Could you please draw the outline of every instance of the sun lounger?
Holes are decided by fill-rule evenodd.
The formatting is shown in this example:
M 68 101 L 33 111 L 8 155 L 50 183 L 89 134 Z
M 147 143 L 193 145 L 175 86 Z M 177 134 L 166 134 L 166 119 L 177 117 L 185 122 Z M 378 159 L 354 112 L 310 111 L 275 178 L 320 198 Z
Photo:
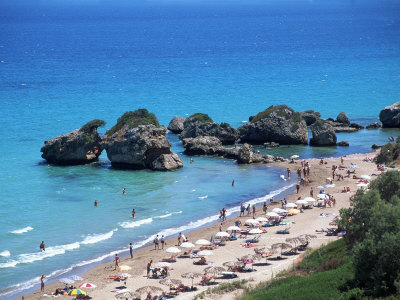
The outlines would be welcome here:
M 260 236 L 256 236 L 250 239 L 248 239 L 244 242 L 254 243 L 258 243 L 261 236 L 259 235 Z
M 282 252 L 282 255 L 289 256 L 293 255 L 297 255 L 298 254 L 296 248 L 293 248 L 287 251 Z
M 229 272 L 222 272 L 220 277 L 217 278 L 220 279 L 230 279 L 239 277 L 236 275 L 238 274 L 233 273 L 235 272 L 231 272 L 227 271 Z
M 191 248 L 189 251 L 182 254 L 176 257 L 181 258 L 190 258 L 193 250 Z
M 278 231 L 275 233 L 280 234 L 289 234 L 290 232 L 289 233 L 289 228 L 285 228 L 285 229 L 276 230 Z
M 174 255 L 168 258 L 163 258 L 159 261 L 162 262 L 176 262 L 176 256 L 178 255 Z

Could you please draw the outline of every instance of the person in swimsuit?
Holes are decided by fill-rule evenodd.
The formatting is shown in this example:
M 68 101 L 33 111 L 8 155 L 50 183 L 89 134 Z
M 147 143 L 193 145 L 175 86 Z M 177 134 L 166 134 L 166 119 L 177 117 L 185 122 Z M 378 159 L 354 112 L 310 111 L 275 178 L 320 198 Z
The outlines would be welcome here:
M 135 209 L 133 209 L 132 212 L 132 218 L 135 218 Z
M 124 196 L 126 194 L 126 190 L 127 189 L 123 188 L 122 193 Z
M 94 205 L 96 208 L 98 206 L 98 202 L 99 201 L 95 200 Z
M 120 259 L 118 255 L 119 254 L 115 254 L 115 269 L 116 271 L 119 266 Z
M 148 278 L 151 270 L 152 260 L 150 260 L 147 265 L 147 276 Z
M 45 244 L 43 240 L 40 245 L 40 249 L 41 251 L 45 251 Z
M 44 280 L 45 276 L 46 275 L 42 274 L 40 279 L 41 281 L 41 292 L 45 291 L 44 290 L 45 285 Z
M 133 246 L 131 242 L 129 245 L 129 248 L 131 259 L 133 259 Z

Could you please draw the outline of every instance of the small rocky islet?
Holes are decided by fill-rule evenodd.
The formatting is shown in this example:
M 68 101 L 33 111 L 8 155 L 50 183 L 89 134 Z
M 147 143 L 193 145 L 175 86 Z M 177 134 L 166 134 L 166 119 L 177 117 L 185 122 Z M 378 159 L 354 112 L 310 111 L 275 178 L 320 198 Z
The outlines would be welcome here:
M 259 154 L 251 152 L 251 145 L 264 145 L 268 147 L 277 147 L 281 144 L 285 145 L 308 144 L 308 126 L 311 131 L 310 146 L 349 146 L 349 142 L 345 141 L 337 142 L 336 132 L 355 132 L 365 127 L 356 123 L 351 123 L 345 112 L 341 112 L 335 119 L 330 118 L 326 120 L 321 119 L 321 114 L 312 110 L 297 112 L 286 105 L 275 105 L 270 107 L 254 116 L 249 117 L 249 122 L 237 129 L 226 123 L 217 124 L 207 114 L 197 113 L 185 118 L 177 116 L 172 119 L 168 126 L 168 130 L 179 135 L 185 149 L 184 153 L 188 155 L 202 155 L 223 157 L 237 160 L 238 163 L 248 164 L 253 163 L 266 163 L 283 160 L 285 158 Z M 147 169 L 164 171 L 179 169 L 184 165 L 180 157 L 171 151 L 171 145 L 167 139 L 167 128 L 160 125 L 156 116 L 145 109 L 139 109 L 127 112 L 118 119 L 116 124 L 106 132 L 103 138 L 99 135 L 97 129 L 104 126 L 106 122 L 97 119 L 89 122 L 80 128 L 46 141 L 41 149 L 42 157 L 50 163 L 58 165 L 67 165 L 86 164 L 97 160 L 103 150 L 107 151 L 107 156 L 113 167 L 135 169 Z M 365 129 L 376 129 L 381 127 L 400 128 L 400 101 L 382 109 L 379 116 L 382 125 L 377 122 L 370 123 Z M 244 145 L 238 146 L 238 140 Z

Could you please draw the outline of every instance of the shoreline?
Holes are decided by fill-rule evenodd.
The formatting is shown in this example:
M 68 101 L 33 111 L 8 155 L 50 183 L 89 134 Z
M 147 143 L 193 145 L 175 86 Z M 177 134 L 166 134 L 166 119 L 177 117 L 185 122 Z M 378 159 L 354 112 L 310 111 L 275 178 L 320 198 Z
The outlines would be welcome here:
M 124 251 L 121 260 L 121 265 L 128 264 L 134 267 L 128 272 L 134 276 L 141 276 L 145 268 L 147 261 L 150 257 L 156 262 L 163 257 L 168 257 L 167 252 L 159 250 L 154 252 L 152 243 L 139 247 L 133 254 L 133 260 L 130 259 L 128 250 L 126 256 Z M 111 256 L 110 259 L 101 263 L 91 267 L 85 272 L 80 275 L 90 282 L 94 282 L 98 287 L 93 290 L 85 290 L 95 299 L 108 299 L 97 295 L 99 291 L 107 289 L 110 284 L 105 278 L 105 274 L 112 273 L 114 266 Z M 184 232 L 192 243 L 199 237 L 209 237 L 213 233 L 218 231 L 219 222 L 217 219 L 210 224 L 208 223 L 197 228 Z M 301 163 L 291 164 L 287 162 L 279 162 L 272 165 L 284 168 L 290 167 L 292 171 L 292 176 L 297 176 L 295 172 L 295 167 L 299 167 Z M 360 159 L 360 157 L 371 157 L 375 156 L 376 152 L 372 152 L 365 154 L 353 154 L 346 157 L 346 163 L 350 163 L 347 160 L 352 159 L 355 161 Z M 285 194 L 288 198 L 293 198 L 296 194 L 293 184 L 278 194 Z M 47 284 L 44 292 L 52 292 L 58 287 L 64 286 L 57 281 Z M 26 295 L 24 299 L 41 299 L 43 294 L 36 290 Z M 317 163 L 320 160 L 315 158 L 306 160 L 311 163 L 312 171 L 322 169 L 326 166 L 318 166 Z M 166 247 L 175 246 L 177 233 L 166 239 Z M 233 219 L 237 218 L 238 212 L 233 211 L 229 217 L 223 223 L 225 228 L 225 224 L 231 224 Z M 257 215 L 261 215 L 260 203 L 257 207 Z M 337 161 L 337 157 L 324 159 L 328 161 Z M 318 185 L 315 179 L 310 186 L 314 187 Z M 186 294 L 187 297 L 196 295 L 194 293 Z M 278 202 L 268 206 L 279 206 Z M 77 282 L 74 284 L 78 285 L 82 282 Z M 305 190 L 303 186 L 302 190 L 303 194 Z M 131 278 L 128 282 L 133 280 Z M 226 249 L 224 247 L 220 249 Z M 251 202 L 251 200 L 246 202 Z

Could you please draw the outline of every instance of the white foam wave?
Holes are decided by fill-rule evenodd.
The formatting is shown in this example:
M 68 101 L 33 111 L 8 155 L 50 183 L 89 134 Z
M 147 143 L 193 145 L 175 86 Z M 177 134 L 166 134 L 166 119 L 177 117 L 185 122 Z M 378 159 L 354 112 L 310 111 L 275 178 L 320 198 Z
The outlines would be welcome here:
M 20 229 L 18 229 L 11 231 L 10 232 L 10 233 L 17 234 L 21 234 L 25 233 L 34 229 L 33 227 L 29 226 L 25 227 Z
M 172 213 L 169 213 L 167 214 L 155 217 L 156 218 L 166 218 L 172 216 Z
M 5 250 L 1 252 L 0 251 L 0 256 L 7 257 L 9 257 L 11 255 L 10 251 L 6 250 Z
M 4 263 L 0 263 L 0 268 L 11 268 L 16 266 L 19 262 L 14 260 L 9 260 L 11 261 L 8 261 Z
M 114 229 L 109 232 L 102 234 L 95 234 L 86 236 L 84 240 L 80 243 L 83 244 L 94 244 L 108 239 L 112 237 L 113 235 L 118 229 Z
M 120 226 L 127 229 L 129 228 L 133 228 L 141 226 L 141 225 L 151 223 L 153 220 L 153 218 L 148 218 L 146 219 L 145 219 L 137 221 L 131 221 L 123 222 L 119 223 Z
M 37 261 L 42 260 L 46 258 L 64 254 L 67 251 L 73 250 L 78 248 L 80 247 L 80 243 L 79 242 L 75 242 L 75 243 L 68 244 L 51 247 L 46 248 L 46 251 L 33 253 L 22 254 L 18 256 L 18 263 L 31 263 Z
M 208 198 L 208 195 L 204 195 L 206 196 L 201 196 L 197 198 L 199 199 L 204 199 Z

